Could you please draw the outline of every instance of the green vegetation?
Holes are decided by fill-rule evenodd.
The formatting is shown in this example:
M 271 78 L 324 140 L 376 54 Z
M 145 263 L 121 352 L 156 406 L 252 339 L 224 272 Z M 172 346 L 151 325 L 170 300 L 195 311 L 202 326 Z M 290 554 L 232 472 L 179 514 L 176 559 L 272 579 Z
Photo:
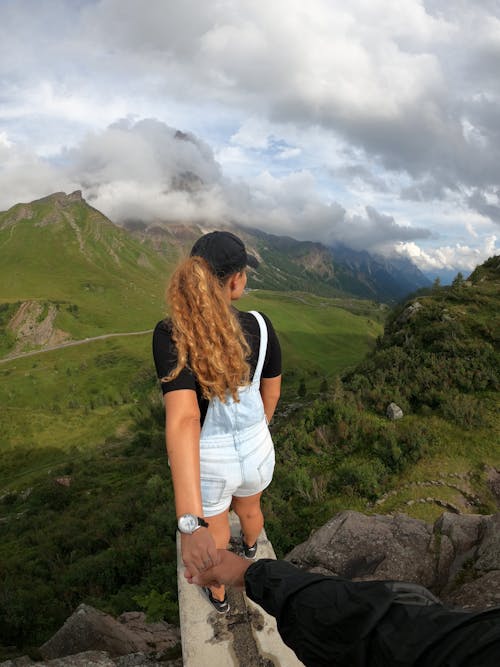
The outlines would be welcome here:
M 103 447 L 85 453 L 77 450 L 59 453 L 59 463 L 33 479 L 30 486 L 3 496 L 0 502 L 1 523 L 0 560 L 0 623 L 3 641 L 8 645 L 35 646 L 46 640 L 82 600 L 115 614 L 128 609 L 144 608 L 153 616 L 160 614 L 174 622 L 178 619 L 175 598 L 176 584 L 175 515 L 170 485 L 166 481 L 166 463 L 162 430 L 158 428 L 157 439 L 149 440 L 147 449 L 130 438 L 118 444 L 110 441 Z M 160 599 L 155 598 L 153 592 L 158 589 L 164 592 Z M 31 453 L 18 449 L 18 456 Z
M 20 304 L 18 301 L 13 303 L 4 303 L 0 304 L 0 357 L 11 351 L 15 343 L 15 337 L 9 329 L 8 325 L 11 319 L 19 308 Z
M 0 245 L 2 260 L 0 267 L 1 300 L 6 303 L 32 300 L 41 301 L 45 311 L 47 302 L 55 303 L 58 311 L 54 326 L 67 332 L 76 339 L 117 331 L 131 331 L 144 329 L 144 322 L 152 322 L 162 307 L 165 282 L 173 263 L 164 259 L 147 244 L 137 241 L 83 201 L 54 195 L 28 205 L 19 205 L 0 215 Z M 0 322 L 0 347 L 2 342 Z M 4 342 L 3 349 L 8 349 Z
M 274 326 L 279 333 L 285 364 L 285 401 L 294 395 L 301 379 L 305 376 L 309 391 L 314 394 L 318 392 L 321 382 L 326 378 L 332 378 L 349 368 L 357 364 L 374 344 L 377 337 L 382 332 L 382 321 L 386 311 L 371 302 L 359 302 L 353 309 L 352 300 L 330 299 L 303 293 L 282 293 L 259 291 L 252 291 L 237 305 L 245 310 L 258 310 L 270 315 Z
M 466 511 L 494 511 L 493 499 L 484 482 L 483 465 L 499 466 L 499 258 L 494 258 L 477 269 L 469 280 L 458 279 L 450 288 L 434 286 L 395 308 L 382 335 L 384 309 L 371 303 L 309 294 L 250 291 L 240 307 L 268 313 L 280 335 L 285 359 L 284 399 L 272 426 L 278 460 L 274 480 L 263 499 L 267 530 L 279 557 L 337 512 L 347 508 L 368 512 L 403 511 L 429 521 L 443 510 L 434 502 L 419 502 L 431 493 L 425 485 L 438 480 L 431 495 Z M 152 366 L 149 334 L 96 341 L 0 363 L 0 427 L 3 435 L 0 453 L 0 623 L 3 646 L 34 647 L 47 639 L 81 601 L 114 613 L 142 607 L 151 618 L 176 619 L 175 513 L 165 453 L 163 407 Z M 135 331 L 151 328 L 162 315 L 162 279 L 171 265 L 124 234 L 81 202 L 73 201 L 54 209 L 54 203 L 41 200 L 32 210 L 19 210 L 17 228 L 1 228 L 6 219 L 0 216 L 0 244 L 7 261 L 0 269 L 6 286 L 0 311 L 0 355 L 13 348 L 6 326 L 20 302 L 30 299 L 42 302 L 41 318 L 53 303 L 58 308 L 56 325 L 78 339 L 110 331 Z M 42 223 L 49 236 L 35 249 L 28 249 L 23 269 L 13 260 L 29 238 L 28 229 Z M 403 419 L 392 423 L 385 416 L 386 406 L 393 400 L 406 411 Z M 77 232 L 65 217 L 69 208 L 85 239 L 83 252 Z M 17 653 L 0 647 L 0 659 Z M 54 248 L 61 248 L 57 267 Z
M 164 451 L 164 421 L 163 408 L 153 371 L 149 334 L 90 342 L 0 364 L 0 425 L 5 439 L 0 455 L 0 588 L 0 624 L 6 628 L 6 644 L 32 647 L 47 639 L 79 602 L 85 601 L 115 613 L 143 607 L 151 617 L 175 618 L 175 554 L 173 543 L 175 519 Z M 313 398 L 320 384 L 335 374 L 361 360 L 381 330 L 381 308 L 368 303 L 355 306 L 309 296 L 253 292 L 239 305 L 270 313 L 284 345 L 286 393 L 293 394 L 298 376 L 307 378 L 308 399 Z M 312 360 L 293 352 L 304 343 L 308 332 L 318 340 L 318 350 L 309 350 Z M 55 479 L 68 475 L 72 480 L 69 488 L 56 484 Z M 358 349 L 353 348 L 349 332 L 356 332 Z M 295 359 L 296 368 L 288 369 L 289 357 Z
M 346 378 L 347 386 L 358 392 L 364 403 L 382 413 L 387 404 L 388 395 L 405 410 L 425 414 L 437 411 L 444 417 L 465 427 L 483 424 L 483 392 L 500 391 L 500 320 L 499 259 L 493 257 L 472 275 L 469 281 L 457 278 L 450 288 L 436 287 L 401 305 L 393 311 L 387 323 L 384 337 L 379 340 L 376 350 Z
M 142 401 L 144 396 L 142 378 L 152 373 L 151 333 L 138 336 L 117 337 L 21 358 L 0 365 L 0 426 L 3 437 L 0 472 L 0 484 L 18 484 L 22 475 L 29 476 L 47 463 L 46 456 L 39 462 L 39 452 L 48 449 L 57 457 L 57 451 L 75 447 L 87 449 L 100 444 L 128 425 L 130 408 Z M 304 302 L 301 296 L 297 298 L 274 293 L 254 293 L 241 302 L 241 308 L 255 308 L 271 314 L 282 341 L 285 361 L 285 394 L 293 397 L 299 373 L 306 376 L 310 394 L 314 394 L 325 376 L 332 376 L 361 360 L 381 330 L 381 325 L 375 323 L 375 316 L 381 312 L 376 306 L 369 324 L 365 315 L 354 315 L 327 300 Z M 32 450 L 29 465 L 19 465 L 6 459 L 19 447 Z M 308 332 L 318 343 L 314 354 L 309 345 L 300 357 L 295 351 L 305 344 Z M 357 349 L 352 345 L 351 330 L 356 338 Z M 151 327 L 156 323 L 154 319 L 146 324 Z

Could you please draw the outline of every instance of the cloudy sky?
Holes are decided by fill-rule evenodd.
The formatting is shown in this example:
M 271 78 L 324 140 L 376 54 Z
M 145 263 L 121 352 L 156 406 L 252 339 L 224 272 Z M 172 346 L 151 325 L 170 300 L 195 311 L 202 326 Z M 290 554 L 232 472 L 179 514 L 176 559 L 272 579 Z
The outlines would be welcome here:
M 412 257 L 423 271 L 468 270 L 499 250 L 500 209 L 500 0 L 227 0 L 0 0 L 0 210 L 54 192 L 82 189 L 87 200 L 117 222 L 130 218 L 249 224 L 270 232 L 388 254 L 398 253 Z

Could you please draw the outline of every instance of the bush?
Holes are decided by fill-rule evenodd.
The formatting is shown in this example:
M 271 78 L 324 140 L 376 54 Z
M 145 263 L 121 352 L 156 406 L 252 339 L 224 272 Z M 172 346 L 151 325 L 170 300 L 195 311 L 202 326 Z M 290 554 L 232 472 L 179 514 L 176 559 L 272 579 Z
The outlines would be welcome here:
M 336 473 L 329 486 L 329 490 L 337 492 L 353 492 L 365 498 L 372 500 L 376 498 L 380 491 L 382 481 L 387 474 L 387 470 L 380 460 L 350 459 L 341 464 Z
M 443 398 L 440 407 L 440 412 L 444 418 L 454 422 L 460 426 L 467 428 L 480 427 L 485 425 L 486 417 L 485 411 L 480 399 L 470 395 L 456 392 L 451 392 Z

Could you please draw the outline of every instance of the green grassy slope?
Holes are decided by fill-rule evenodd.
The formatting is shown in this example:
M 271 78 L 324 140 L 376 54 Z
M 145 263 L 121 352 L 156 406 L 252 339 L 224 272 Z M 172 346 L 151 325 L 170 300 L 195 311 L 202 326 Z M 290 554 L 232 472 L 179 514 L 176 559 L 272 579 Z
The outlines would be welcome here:
M 349 310 L 349 300 L 331 299 L 304 293 L 281 293 L 261 291 L 251 291 L 237 306 L 247 310 L 260 310 L 269 315 L 279 334 L 286 369 L 318 377 L 332 377 L 360 361 L 381 331 L 381 322 L 386 312 L 370 302 L 357 302 L 354 311 Z
M 317 527 L 336 511 L 349 507 L 369 512 L 404 512 L 421 519 L 433 520 L 445 510 L 464 513 L 496 512 L 498 506 L 487 483 L 488 467 L 500 469 L 500 258 L 496 256 L 477 269 L 467 281 L 457 280 L 451 287 L 428 290 L 402 304 L 391 313 L 383 336 L 368 356 L 324 397 L 278 424 L 276 435 L 278 464 L 272 486 L 264 501 L 271 535 L 276 548 L 284 552 L 307 537 L 312 521 Z M 386 418 L 386 408 L 393 400 L 403 408 L 404 417 L 394 423 Z
M 152 376 L 151 334 L 140 336 L 121 337 L 100 341 L 90 341 L 84 345 L 65 348 L 9 361 L 0 365 L 0 402 L 3 408 L 0 415 L 3 451 L 22 446 L 35 450 L 39 447 L 52 447 L 63 450 L 76 446 L 86 448 L 102 442 L 128 421 L 130 407 L 141 400 L 141 378 Z M 243 309 L 257 309 L 267 313 L 274 323 L 283 346 L 285 384 L 292 393 L 296 376 L 311 376 L 310 388 L 317 387 L 322 378 L 334 375 L 360 360 L 373 344 L 375 336 L 381 332 L 381 324 L 374 321 L 381 311 L 373 306 L 373 318 L 351 313 L 328 300 L 297 296 L 254 292 L 237 304 Z M 152 327 L 161 316 L 156 312 L 156 317 L 147 323 Z M 364 307 L 369 314 L 371 305 L 367 303 Z
M 88 205 L 76 195 L 55 194 L 27 205 L 21 204 L 0 215 L 0 303 L 34 300 L 56 303 L 59 311 L 54 325 L 75 337 L 84 337 L 106 332 L 140 330 L 145 328 L 144 323 L 150 322 L 161 307 L 165 283 L 171 266 L 147 244 L 142 244 Z
M 8 575 L 0 581 L 0 621 L 6 645 L 23 647 L 19 649 L 0 649 L 0 658 L 28 652 L 39 657 L 30 647 L 44 642 L 82 600 L 113 613 L 145 607 L 176 623 L 175 514 L 164 449 L 163 408 L 153 370 L 150 335 L 109 339 L 12 360 L 0 364 L 0 433 L 0 570 Z M 368 303 L 342 302 L 302 295 L 252 292 L 238 304 L 241 308 L 262 310 L 273 320 L 284 347 L 285 393 L 294 394 L 297 376 L 308 377 L 309 395 L 323 376 L 329 376 L 351 366 L 373 347 L 374 337 L 381 332 L 381 308 Z M 71 480 L 69 488 L 57 484 L 55 479 L 66 476 Z M 160 310 L 151 321 L 152 326 L 160 316 Z

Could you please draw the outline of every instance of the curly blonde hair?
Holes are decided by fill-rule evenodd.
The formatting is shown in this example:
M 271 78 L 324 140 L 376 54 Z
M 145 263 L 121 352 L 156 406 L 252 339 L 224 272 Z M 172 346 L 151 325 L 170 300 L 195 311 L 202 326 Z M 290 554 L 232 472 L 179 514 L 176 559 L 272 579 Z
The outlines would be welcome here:
M 168 376 L 161 378 L 161 382 L 168 382 L 176 378 L 184 367 L 189 366 L 201 387 L 203 396 L 208 399 L 216 397 L 225 403 L 228 393 L 238 402 L 238 388 L 249 383 L 250 371 L 248 360 L 251 352 L 240 325 L 230 306 L 224 298 L 223 286 L 204 258 L 193 256 L 186 259 L 179 265 L 171 277 L 167 292 L 167 302 L 170 306 L 170 313 L 172 324 L 172 337 L 178 352 L 177 365 Z

